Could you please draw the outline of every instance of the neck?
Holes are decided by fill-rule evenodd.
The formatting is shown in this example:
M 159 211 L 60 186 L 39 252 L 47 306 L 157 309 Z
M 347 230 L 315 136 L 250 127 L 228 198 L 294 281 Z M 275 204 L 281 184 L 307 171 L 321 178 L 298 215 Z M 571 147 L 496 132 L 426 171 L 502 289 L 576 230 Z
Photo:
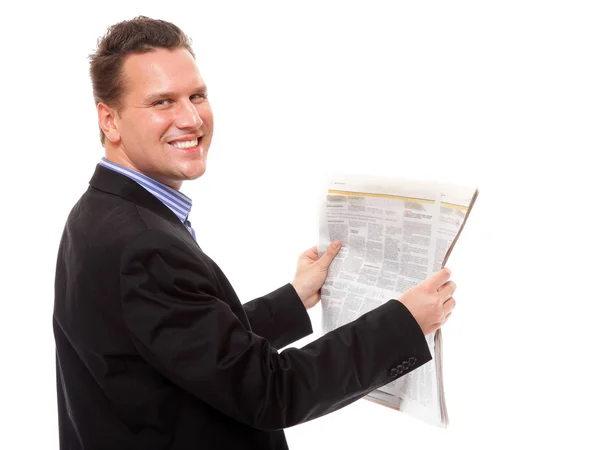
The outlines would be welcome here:
M 154 173 L 153 173 L 139 169 L 128 157 L 122 150 L 113 148 L 107 145 L 105 149 L 105 159 L 111 162 L 122 166 L 142 174 L 156 181 L 179 191 L 182 185 L 182 181 L 165 179 Z

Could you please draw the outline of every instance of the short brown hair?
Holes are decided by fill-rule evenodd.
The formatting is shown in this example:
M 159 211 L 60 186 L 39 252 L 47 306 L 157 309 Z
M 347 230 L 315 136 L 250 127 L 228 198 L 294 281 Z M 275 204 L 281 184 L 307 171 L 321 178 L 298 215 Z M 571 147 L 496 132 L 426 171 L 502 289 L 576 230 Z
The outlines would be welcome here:
M 192 41 L 180 28 L 170 22 L 152 19 L 145 16 L 138 16 L 131 20 L 123 21 L 109 27 L 106 34 L 98 40 L 98 46 L 96 52 L 90 55 L 90 73 L 95 103 L 97 105 L 102 102 L 118 110 L 122 107 L 121 101 L 124 90 L 124 84 L 121 73 L 124 62 L 128 55 L 150 52 L 157 48 L 173 49 L 186 48 L 195 59 L 195 55 L 191 47 Z M 100 129 L 101 144 L 104 146 L 105 137 L 104 132 Z

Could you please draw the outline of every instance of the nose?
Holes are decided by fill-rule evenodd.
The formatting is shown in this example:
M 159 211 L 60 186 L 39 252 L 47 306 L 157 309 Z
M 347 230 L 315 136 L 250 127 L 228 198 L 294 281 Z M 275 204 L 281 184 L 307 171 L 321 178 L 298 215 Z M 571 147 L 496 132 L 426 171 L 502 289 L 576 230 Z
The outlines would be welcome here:
M 202 126 L 203 122 L 198 112 L 196 105 L 188 100 L 180 104 L 176 120 L 176 126 L 181 129 L 196 129 Z

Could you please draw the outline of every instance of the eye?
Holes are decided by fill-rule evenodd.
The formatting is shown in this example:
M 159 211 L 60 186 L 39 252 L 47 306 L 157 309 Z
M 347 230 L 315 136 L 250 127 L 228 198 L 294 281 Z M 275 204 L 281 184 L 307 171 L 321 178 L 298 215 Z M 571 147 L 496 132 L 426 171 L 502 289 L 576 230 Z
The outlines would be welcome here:
M 195 94 L 190 97 L 191 100 L 206 100 L 207 98 L 207 94 L 205 93 L 197 93 L 199 94 Z
M 161 99 L 163 100 L 159 100 L 153 103 L 153 106 L 167 106 L 171 101 L 167 99 Z

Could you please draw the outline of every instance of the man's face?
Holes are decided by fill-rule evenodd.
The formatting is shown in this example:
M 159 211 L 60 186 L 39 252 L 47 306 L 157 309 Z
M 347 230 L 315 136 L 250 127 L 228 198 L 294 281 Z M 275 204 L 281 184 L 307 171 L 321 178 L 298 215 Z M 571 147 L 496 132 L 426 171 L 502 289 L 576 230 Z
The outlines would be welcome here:
M 213 117 L 211 108 L 206 96 L 206 88 L 191 54 L 185 49 L 156 49 L 148 53 L 131 55 L 125 60 L 122 73 L 125 87 L 120 114 L 114 116 L 117 137 L 107 141 L 107 157 L 140 172 L 179 190 L 182 181 L 199 178 L 206 170 L 206 160 L 213 133 Z

